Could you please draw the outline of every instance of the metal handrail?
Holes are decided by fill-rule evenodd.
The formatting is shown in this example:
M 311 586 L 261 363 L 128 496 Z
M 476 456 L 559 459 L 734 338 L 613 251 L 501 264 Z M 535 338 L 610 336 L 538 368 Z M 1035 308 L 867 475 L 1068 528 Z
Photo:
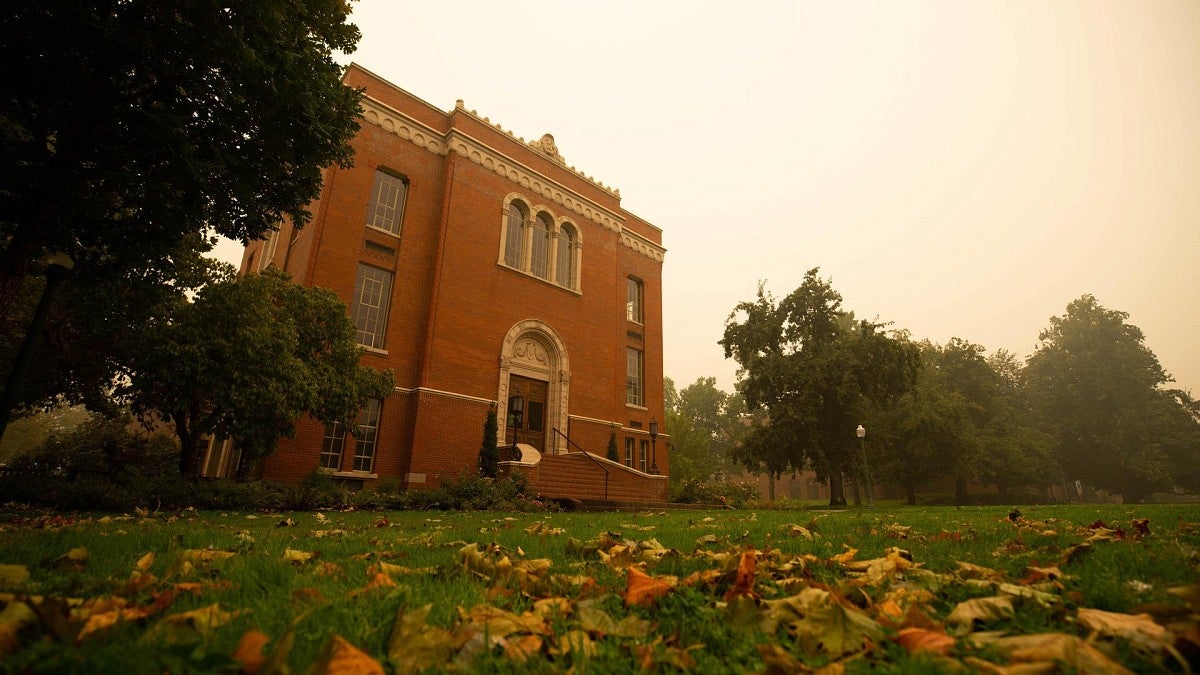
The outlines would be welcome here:
M 609 469 L 595 457 L 586 451 L 573 441 L 565 434 L 555 427 L 552 427 L 552 431 L 559 436 L 566 440 L 568 446 L 573 446 L 586 457 L 602 469 L 605 475 L 604 484 L 604 500 L 608 502 Z

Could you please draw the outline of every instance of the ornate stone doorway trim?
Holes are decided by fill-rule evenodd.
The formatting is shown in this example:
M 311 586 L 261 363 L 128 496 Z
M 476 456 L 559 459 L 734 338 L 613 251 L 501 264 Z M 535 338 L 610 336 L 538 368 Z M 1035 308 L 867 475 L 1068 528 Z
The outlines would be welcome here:
M 505 336 L 500 353 L 500 368 L 497 400 L 501 413 L 507 408 L 510 375 L 517 375 L 548 382 L 547 405 L 547 426 L 567 434 L 570 375 L 569 360 L 565 345 L 558 333 L 547 323 L 534 319 L 527 319 L 516 323 Z M 546 451 L 549 455 L 569 452 L 561 438 L 547 429 Z

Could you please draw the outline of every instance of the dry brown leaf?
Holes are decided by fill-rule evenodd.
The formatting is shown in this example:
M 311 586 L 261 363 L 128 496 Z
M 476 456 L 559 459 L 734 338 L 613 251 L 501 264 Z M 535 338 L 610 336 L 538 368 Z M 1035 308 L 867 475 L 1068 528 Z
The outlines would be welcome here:
M 514 638 L 505 642 L 504 651 L 506 657 L 518 663 L 526 663 L 528 659 L 540 653 L 544 643 L 544 639 L 538 635 L 525 634 Z
M 1016 616 L 1011 597 L 1007 596 L 993 596 L 995 597 L 976 598 L 959 603 L 946 619 L 948 623 L 969 630 L 976 621 L 986 623 Z
M 31 577 L 26 565 L 4 564 L 0 564 L 0 588 L 13 588 L 25 583 Z
M 844 545 L 846 549 L 843 553 L 831 557 L 830 561 L 846 565 L 850 563 L 858 552 L 858 549 L 849 547 Z
M 623 598 L 627 606 L 652 606 L 656 599 L 665 595 L 673 590 L 672 585 L 665 580 L 647 575 L 631 565 L 627 570 L 627 586 Z
M 1118 674 L 1123 675 L 1131 672 L 1085 641 L 1075 636 L 1056 633 L 1026 635 L 1001 638 L 992 643 L 1001 650 L 1007 652 L 1012 660 L 1019 663 L 1055 663 L 1062 664 L 1083 675 Z
M 733 598 L 742 596 L 759 597 L 753 590 L 756 579 L 756 572 L 757 563 L 756 552 L 751 548 L 741 554 L 735 574 L 733 585 L 728 589 L 723 598 L 724 602 L 729 602 Z
M 250 630 L 243 634 L 232 657 L 241 664 L 242 670 L 250 675 L 254 675 L 265 665 L 267 658 L 263 651 L 265 647 L 270 641 L 270 637 L 258 630 Z
M 813 533 L 807 528 L 793 523 L 789 528 L 789 534 L 794 537 L 799 536 L 810 541 L 814 539 Z
M 497 637 L 506 637 L 511 634 L 522 633 L 549 635 L 551 631 L 544 616 L 533 612 L 526 612 L 519 615 L 488 605 L 476 605 L 466 612 L 460 610 L 460 614 L 469 623 L 481 630 L 485 630 L 491 635 Z
M 962 561 L 957 561 L 956 576 L 961 579 L 998 580 L 1004 579 L 1006 575 L 1002 572 L 991 568 L 985 567 Z
M 556 647 L 550 651 L 555 654 L 564 655 L 571 654 L 584 658 L 589 658 L 595 655 L 597 647 L 585 631 L 581 630 L 573 630 L 560 635 L 556 643 Z
M 387 643 L 388 655 L 399 673 L 412 673 L 445 665 L 465 642 L 445 629 L 427 625 L 426 620 L 433 605 L 427 605 L 419 609 L 408 611 L 403 607 L 398 609 L 396 618 Z
M 767 634 L 772 636 L 780 625 L 796 636 L 802 648 L 810 655 L 821 653 L 836 658 L 861 650 L 865 644 L 879 640 L 883 635 L 883 631 L 877 623 L 858 610 L 845 607 L 828 591 L 818 588 L 807 588 L 797 595 L 786 598 L 763 602 L 764 610 L 760 627 Z
M 148 573 L 156 557 L 155 553 L 152 551 L 142 556 L 135 564 L 136 569 L 143 574 Z
M 309 552 L 286 548 L 282 557 L 285 561 L 297 565 L 301 565 L 319 557 L 320 552 Z
M 628 616 L 617 622 L 604 611 L 594 607 L 586 606 L 579 608 L 578 613 L 581 628 L 589 633 L 602 637 L 607 636 L 626 638 L 640 638 L 648 635 L 652 626 L 651 622 L 632 615 Z
M 1077 615 L 1080 624 L 1087 629 L 1108 637 L 1117 637 L 1124 638 L 1137 647 L 1150 652 L 1159 652 L 1172 645 L 1175 636 L 1167 629 L 1155 622 L 1149 614 L 1141 614 L 1133 615 L 1086 608 L 1080 608 Z
M 955 638 L 942 631 L 931 630 L 922 628 L 902 628 L 894 640 L 911 653 L 925 651 L 945 655 L 953 648 L 956 642 Z
M 236 618 L 250 610 L 222 611 L 218 602 L 207 607 L 165 617 L 154 626 L 153 632 L 161 637 L 167 642 L 188 642 L 200 639 L 212 632 L 215 628 Z
M 386 675 L 383 667 L 373 658 L 350 643 L 340 636 L 334 635 L 324 651 L 322 656 L 315 666 L 314 671 L 317 675 Z
M 0 656 L 13 651 L 18 644 L 18 634 L 25 626 L 35 624 L 39 621 L 36 614 L 25 602 L 9 601 L 0 613 Z

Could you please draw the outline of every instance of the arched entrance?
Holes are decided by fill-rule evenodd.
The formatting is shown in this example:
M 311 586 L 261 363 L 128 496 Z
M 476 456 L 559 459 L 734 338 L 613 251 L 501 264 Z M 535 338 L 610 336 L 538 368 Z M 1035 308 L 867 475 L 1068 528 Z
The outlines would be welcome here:
M 517 323 L 506 334 L 500 353 L 500 374 L 497 400 L 500 405 L 501 436 L 511 442 L 527 443 L 542 452 L 553 454 L 567 451 L 553 429 L 566 434 L 570 376 L 569 363 L 565 345 L 555 330 L 543 321 L 529 319 Z M 511 427 L 505 422 L 516 422 Z

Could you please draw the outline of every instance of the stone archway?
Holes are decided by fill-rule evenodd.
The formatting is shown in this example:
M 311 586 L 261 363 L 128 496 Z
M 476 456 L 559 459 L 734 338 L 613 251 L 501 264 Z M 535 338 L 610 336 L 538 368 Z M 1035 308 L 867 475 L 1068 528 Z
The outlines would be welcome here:
M 567 350 L 561 338 L 549 324 L 535 319 L 528 319 L 516 323 L 505 336 L 500 353 L 500 370 L 497 400 L 502 411 L 508 399 L 510 376 L 515 375 L 548 382 L 547 407 L 547 427 L 567 433 L 570 372 Z M 548 430 L 545 451 L 551 455 L 569 451 L 558 435 Z

